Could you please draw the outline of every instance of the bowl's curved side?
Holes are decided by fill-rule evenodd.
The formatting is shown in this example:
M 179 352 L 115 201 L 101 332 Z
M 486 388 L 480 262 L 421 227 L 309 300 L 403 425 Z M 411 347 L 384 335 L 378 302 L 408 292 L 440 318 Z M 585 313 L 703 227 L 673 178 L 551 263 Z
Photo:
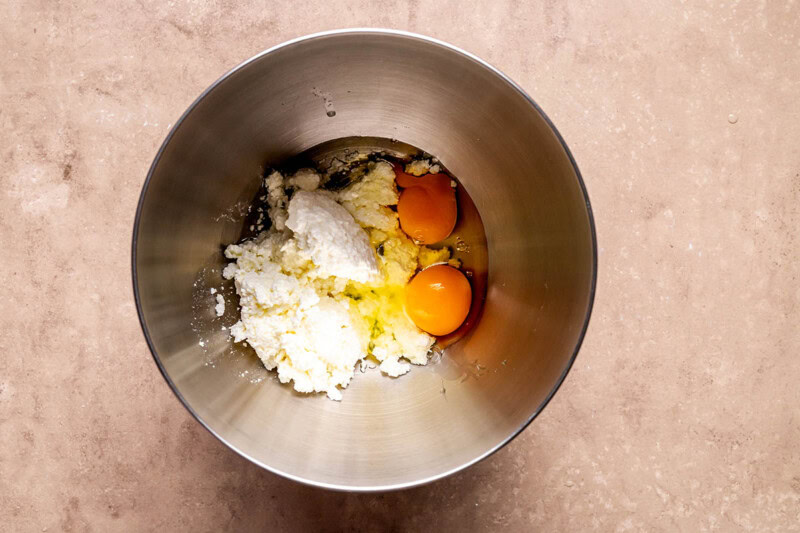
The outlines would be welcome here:
M 409 487 L 442 478 L 485 458 L 513 439 L 542 411 L 566 378 L 584 339 L 592 311 L 597 279 L 597 238 L 591 206 L 584 181 L 568 146 L 543 110 L 511 79 L 475 56 L 435 39 L 393 30 L 353 29 L 314 34 L 273 47 L 235 67 L 206 89 L 173 126 L 151 165 L 137 207 L 132 238 L 132 281 L 140 324 L 157 366 L 177 397 L 203 426 L 234 451 L 266 469 L 296 481 L 331 489 L 377 491 Z M 484 318 L 472 338 L 454 351 L 453 358 L 475 359 L 495 372 L 480 379 L 448 382 L 448 398 L 442 399 L 438 391 L 446 378 L 427 366 L 397 381 L 363 376 L 348 389 L 342 405 L 321 398 L 297 398 L 283 387 L 266 387 L 242 381 L 219 366 L 202 365 L 205 355 L 197 346 L 197 332 L 186 326 L 194 320 L 205 335 L 209 326 L 197 314 L 197 296 L 184 283 L 221 266 L 220 245 L 235 241 L 242 219 L 218 220 L 224 209 L 251 197 L 263 161 L 277 161 L 328 139 L 351 135 L 373 135 L 397 138 L 438 155 L 470 191 L 486 223 L 490 249 L 490 288 Z M 347 57 L 354 69 L 375 76 L 382 72 L 352 59 L 357 54 L 362 62 L 398 63 L 397 78 L 419 63 L 430 70 L 407 74 L 429 77 L 431 90 L 414 95 L 379 80 L 371 86 L 345 78 L 327 79 L 324 73 L 331 62 Z M 337 119 L 326 118 L 314 79 L 325 90 L 335 86 Z M 430 457 L 414 457 L 393 441 L 406 439 Z M 295 76 L 280 94 L 266 80 Z M 483 90 L 481 99 L 467 99 L 460 84 Z M 218 331 L 210 346 L 222 353 L 228 342 Z M 288 411 L 306 424 L 301 429 L 280 413 Z M 496 161 L 480 154 L 499 152 L 504 156 Z M 349 425 L 349 434 L 335 432 L 342 424 Z M 388 444 L 390 450 L 369 451 Z

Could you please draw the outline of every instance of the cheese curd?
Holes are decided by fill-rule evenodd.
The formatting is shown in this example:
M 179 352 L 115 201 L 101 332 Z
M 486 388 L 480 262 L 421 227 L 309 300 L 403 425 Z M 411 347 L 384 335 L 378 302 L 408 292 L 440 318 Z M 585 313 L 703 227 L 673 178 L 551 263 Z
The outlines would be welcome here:
M 424 365 L 435 339 L 415 326 L 403 310 L 404 287 L 420 266 L 450 260 L 449 249 L 434 250 L 415 244 L 400 229 L 396 213 L 388 207 L 397 204 L 398 195 L 391 163 L 378 161 L 369 163 L 365 174 L 342 190 L 335 192 L 319 188 L 325 179 L 312 169 L 303 169 L 287 178 L 278 172 L 271 172 L 265 179 L 267 210 L 273 225 L 254 239 L 226 247 L 225 256 L 233 261 L 223 270 L 223 277 L 234 280 L 240 307 L 240 320 L 229 330 L 235 342 L 247 341 L 269 370 L 275 369 L 282 384 L 292 382 L 295 390 L 306 393 L 325 392 L 332 400 L 342 400 L 341 388 L 348 386 L 358 361 L 372 360 L 384 374 L 395 377 L 409 372 L 411 364 Z
M 428 173 L 435 174 L 440 172 L 441 168 L 438 164 L 429 159 L 422 159 L 420 160 L 415 160 L 407 164 L 404 169 L 406 173 L 416 176 L 421 176 Z

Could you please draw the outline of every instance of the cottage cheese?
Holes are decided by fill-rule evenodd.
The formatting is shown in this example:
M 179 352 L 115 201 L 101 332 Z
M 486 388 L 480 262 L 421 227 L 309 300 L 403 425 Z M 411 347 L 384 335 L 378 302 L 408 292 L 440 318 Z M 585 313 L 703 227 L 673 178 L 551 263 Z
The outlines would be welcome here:
M 234 280 L 241 310 L 240 320 L 229 330 L 235 342 L 247 341 L 269 370 L 275 369 L 281 382 L 291 382 L 298 392 L 325 392 L 330 399 L 341 400 L 341 388 L 347 387 L 359 360 L 372 359 L 383 373 L 396 377 L 408 372 L 412 364 L 425 365 L 434 339 L 417 328 L 403 310 L 404 287 L 419 265 L 449 259 L 448 250 L 436 251 L 415 244 L 400 230 L 396 214 L 388 206 L 396 204 L 398 197 L 392 166 L 385 162 L 372 163 L 363 177 L 337 193 L 319 189 L 322 177 L 313 170 L 304 169 L 287 178 L 278 172 L 271 172 L 265 180 L 268 210 L 273 225 L 253 240 L 228 246 L 224 255 L 233 261 L 222 271 L 225 278 Z
M 230 330 L 235 342 L 248 341 L 268 370 L 277 369 L 279 380 L 284 383 L 293 381 L 295 389 L 301 392 L 326 392 L 330 398 L 340 400 L 342 395 L 337 386 L 345 387 L 352 376 L 355 364 L 366 353 L 368 333 L 356 319 L 348 300 L 338 300 L 318 293 L 308 277 L 285 274 L 281 268 L 282 246 L 285 236 L 278 232 L 263 233 L 257 240 L 226 248 L 226 256 L 237 261 L 227 266 L 223 274 L 226 278 L 233 278 L 240 300 L 241 318 Z
M 225 311 L 225 302 L 224 297 L 220 294 L 216 294 L 216 301 L 215 310 L 216 316 L 220 317 L 224 315 Z
M 431 159 L 422 159 L 420 160 L 416 160 L 409 163 L 405 166 L 406 173 L 416 176 L 421 176 L 427 173 L 431 173 L 435 174 L 441 171 L 441 167 Z

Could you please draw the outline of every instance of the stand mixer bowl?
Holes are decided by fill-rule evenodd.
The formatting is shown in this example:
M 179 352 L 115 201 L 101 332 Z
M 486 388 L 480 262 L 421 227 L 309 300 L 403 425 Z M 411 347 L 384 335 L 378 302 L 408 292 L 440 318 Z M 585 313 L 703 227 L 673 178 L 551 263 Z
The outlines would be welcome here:
M 379 30 L 345 30 L 313 35 L 272 48 L 239 65 L 204 92 L 173 127 L 153 162 L 141 195 L 133 235 L 133 282 L 138 311 L 148 345 L 167 382 L 196 419 L 234 451 L 272 472 L 309 484 L 343 490 L 374 491 L 408 487 L 438 479 L 473 464 L 503 446 L 527 426 L 552 398 L 574 361 L 588 325 L 595 290 L 597 266 L 594 224 L 585 187 L 567 146 L 543 111 L 514 83 L 486 63 L 445 43 L 407 33 Z M 435 155 L 460 181 L 481 214 L 488 247 L 488 287 L 481 318 L 467 336 L 446 349 L 443 357 L 394 380 L 375 371 L 357 372 L 340 402 L 299 394 L 267 372 L 249 347 L 233 344 L 215 316 L 209 287 L 218 287 L 229 302 L 224 324 L 236 322 L 235 292 L 220 274 L 225 264 L 222 249 L 242 236 L 247 207 L 256 193 L 263 170 L 330 140 L 361 138 L 395 139 Z

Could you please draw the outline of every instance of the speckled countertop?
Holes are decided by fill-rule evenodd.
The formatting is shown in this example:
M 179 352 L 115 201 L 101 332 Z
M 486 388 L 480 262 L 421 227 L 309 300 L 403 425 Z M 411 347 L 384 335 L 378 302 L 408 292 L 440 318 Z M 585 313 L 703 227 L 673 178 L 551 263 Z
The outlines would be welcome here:
M 800 243 L 800 103 L 800 2 L 769 2 L 517 2 L 336 1 L 230 2 L 12 2 L 2 2 L 0 69 L 0 233 L 3 286 L 0 302 L 0 522 L 4 531 L 312 531 L 496 531 L 800 531 Z M 170 126 L 197 95 L 227 69 L 264 48 L 306 33 L 347 26 L 377 26 L 412 30 L 452 42 L 498 66 L 530 92 L 560 128 L 581 167 L 595 210 L 600 246 L 600 276 L 594 315 L 583 349 L 564 386 L 537 421 L 499 454 L 451 478 L 419 489 L 379 495 L 335 494 L 298 485 L 260 470 L 226 449 L 189 416 L 159 375 L 144 342 L 133 305 L 129 268 L 129 243 L 136 201 L 150 162 Z

